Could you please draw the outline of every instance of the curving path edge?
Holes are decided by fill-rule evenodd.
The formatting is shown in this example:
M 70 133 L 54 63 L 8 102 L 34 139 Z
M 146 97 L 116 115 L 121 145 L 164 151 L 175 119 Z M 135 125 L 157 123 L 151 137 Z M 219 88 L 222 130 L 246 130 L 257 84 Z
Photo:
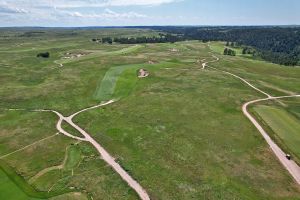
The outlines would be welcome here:
M 96 149 L 100 155 L 103 160 L 116 172 L 120 175 L 123 180 L 134 190 L 135 190 L 139 197 L 143 200 L 150 200 L 150 198 L 145 189 L 135 180 L 120 166 L 121 165 L 114 160 L 116 159 L 112 157 L 104 148 L 83 129 L 72 121 L 73 118 L 77 115 L 83 112 L 93 109 L 98 108 L 114 103 L 114 100 L 110 100 L 110 101 L 94 106 L 83 109 L 73 114 L 68 117 L 65 117 L 60 113 L 54 110 L 33 110 L 36 112 L 51 112 L 56 114 L 59 118 L 56 127 L 58 131 L 66 136 L 77 140 L 84 141 L 91 143 Z M 63 120 L 64 121 L 81 133 L 84 137 L 80 137 L 74 136 L 63 129 L 61 125 L 62 125 Z
M 296 95 L 284 96 L 274 97 L 267 93 L 261 90 L 250 83 L 246 80 L 239 76 L 235 74 L 222 70 L 212 67 L 208 66 L 208 63 L 216 62 L 220 60 L 221 59 L 214 55 L 211 56 L 216 59 L 215 60 L 202 63 L 202 69 L 204 69 L 208 67 L 215 70 L 220 71 L 224 73 L 232 76 L 240 80 L 258 92 L 263 94 L 268 97 L 267 98 L 259 99 L 250 101 L 243 104 L 242 109 L 244 115 L 248 118 L 261 134 L 268 144 L 273 152 L 280 162 L 286 169 L 298 184 L 300 185 L 300 168 L 298 164 L 294 161 L 293 160 L 289 160 L 286 158 L 286 154 L 270 137 L 267 133 L 252 115 L 249 113 L 248 108 L 251 105 L 260 102 L 279 99 L 300 97 L 300 95 Z M 210 45 L 207 46 L 210 48 Z

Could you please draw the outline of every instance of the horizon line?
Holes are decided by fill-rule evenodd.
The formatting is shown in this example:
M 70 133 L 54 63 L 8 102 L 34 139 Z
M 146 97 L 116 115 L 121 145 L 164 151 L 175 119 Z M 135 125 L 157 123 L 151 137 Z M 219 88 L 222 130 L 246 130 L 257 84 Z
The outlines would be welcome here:
M 266 25 L 132 25 L 120 26 L 116 25 L 108 26 L 110 25 L 104 26 L 93 25 L 89 26 L 0 26 L 0 28 L 121 28 L 148 27 L 265 27 L 292 26 L 300 26 L 300 24 L 268 24 Z

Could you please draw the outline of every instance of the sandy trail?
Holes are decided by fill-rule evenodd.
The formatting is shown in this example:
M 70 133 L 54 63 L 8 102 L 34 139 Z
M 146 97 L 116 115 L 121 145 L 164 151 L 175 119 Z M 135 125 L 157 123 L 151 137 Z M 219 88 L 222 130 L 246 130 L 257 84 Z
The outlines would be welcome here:
M 0 156 L 0 159 L 2 159 L 15 153 L 19 152 L 35 145 L 41 142 L 49 139 L 58 135 L 59 133 L 59 132 L 55 134 L 39 140 L 35 142 L 33 142 L 33 143 L 23 147 L 19 149 L 9 153 L 2 156 Z
M 243 113 L 252 123 L 258 130 L 266 141 L 275 155 L 284 167 L 287 169 L 290 174 L 299 185 L 300 183 L 300 168 L 298 164 L 294 161 L 293 160 L 289 160 L 286 158 L 286 154 L 270 137 L 267 133 L 252 115 L 250 114 L 248 110 L 248 106 L 256 103 L 271 100 L 277 100 L 287 98 L 295 98 L 300 97 L 300 95 L 294 95 L 286 96 L 274 97 L 256 87 L 243 78 L 239 76 L 229 72 L 212 67 L 208 66 L 208 63 L 215 62 L 216 62 L 220 60 L 217 56 L 213 55 L 211 56 L 215 58 L 215 60 L 214 61 L 202 63 L 202 69 L 205 69 L 205 67 L 208 67 L 212 69 L 220 71 L 224 73 L 232 76 L 240 80 L 258 92 L 263 94 L 263 95 L 267 96 L 267 98 L 259 99 L 250 101 L 245 103 L 242 107 Z
M 58 65 L 60 66 L 58 67 L 63 67 L 63 64 L 58 62 L 61 60 L 55 60 L 54 63 Z
M 31 184 L 37 180 L 39 178 L 45 174 L 51 171 L 56 170 L 60 170 L 64 168 L 66 164 L 68 157 L 68 147 L 67 147 L 65 152 L 65 156 L 63 162 L 59 165 L 54 166 L 46 168 L 42 170 L 32 177 L 30 178 L 28 182 Z M 72 172 L 73 174 L 73 169 Z

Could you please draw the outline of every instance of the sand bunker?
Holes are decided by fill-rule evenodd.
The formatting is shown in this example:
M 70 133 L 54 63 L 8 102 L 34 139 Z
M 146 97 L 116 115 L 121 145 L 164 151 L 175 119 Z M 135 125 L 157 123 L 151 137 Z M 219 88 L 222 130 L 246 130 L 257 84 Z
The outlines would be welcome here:
M 138 77 L 140 78 L 144 78 L 148 76 L 149 76 L 149 72 L 147 70 L 143 69 L 139 69 L 138 72 Z

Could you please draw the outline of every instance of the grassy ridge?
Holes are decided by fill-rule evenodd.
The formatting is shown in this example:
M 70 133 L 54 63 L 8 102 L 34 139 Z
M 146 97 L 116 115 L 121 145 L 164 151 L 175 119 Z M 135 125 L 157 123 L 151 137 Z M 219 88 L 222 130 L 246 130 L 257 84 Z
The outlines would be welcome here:
M 223 55 L 225 47 L 226 48 L 231 49 L 235 51 L 237 55 L 242 55 L 242 49 L 240 48 L 233 47 L 229 46 L 225 46 L 225 42 L 211 42 L 210 45 L 213 52 Z

